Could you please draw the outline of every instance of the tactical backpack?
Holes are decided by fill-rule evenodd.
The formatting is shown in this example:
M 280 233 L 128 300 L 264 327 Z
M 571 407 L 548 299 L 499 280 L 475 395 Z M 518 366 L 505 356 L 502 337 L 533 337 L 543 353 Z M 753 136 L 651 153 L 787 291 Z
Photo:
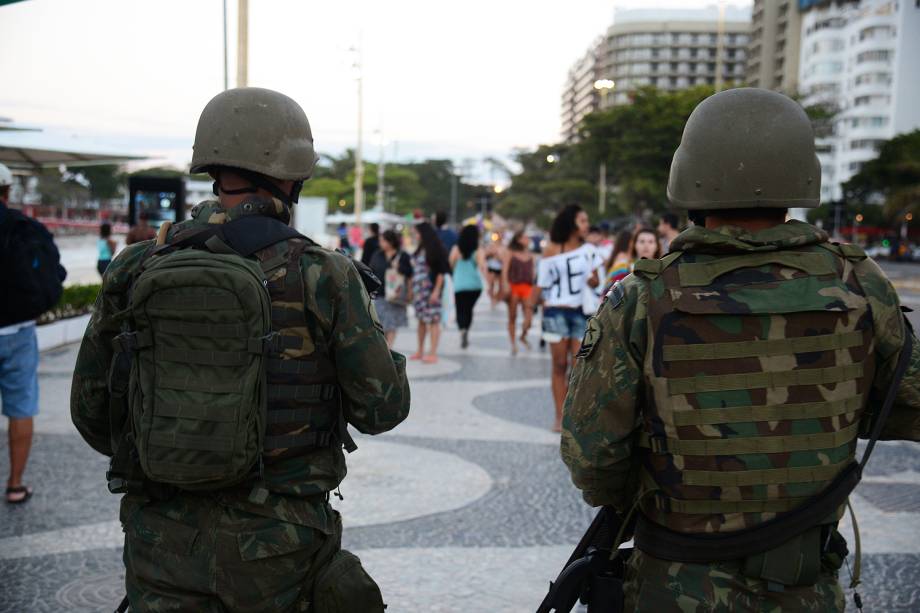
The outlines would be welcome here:
M 35 319 L 54 307 L 60 299 L 63 289 L 62 282 L 66 276 L 66 271 L 60 264 L 60 257 L 52 236 L 43 225 L 15 210 L 7 209 L 0 227 L 0 251 L 3 255 L 0 289 L 5 296 L 15 296 L 16 300 L 4 300 L 0 306 L 0 327 Z
M 115 339 L 116 352 L 110 375 L 111 414 L 114 456 L 107 476 L 112 493 L 158 489 L 161 483 L 188 489 L 220 489 L 259 474 L 254 501 L 258 502 L 269 488 L 294 495 L 304 494 L 289 479 L 296 471 L 309 471 L 309 465 L 287 468 L 278 476 L 264 467 L 335 444 L 342 444 L 348 452 L 356 449 L 342 414 L 335 364 L 306 332 L 309 316 L 304 309 L 305 284 L 299 262 L 302 255 L 319 246 L 275 218 L 253 214 L 226 223 L 181 230 L 169 242 L 153 248 L 145 257 L 130 293 L 129 329 Z M 368 289 L 375 289 L 376 280 L 367 268 L 354 263 Z

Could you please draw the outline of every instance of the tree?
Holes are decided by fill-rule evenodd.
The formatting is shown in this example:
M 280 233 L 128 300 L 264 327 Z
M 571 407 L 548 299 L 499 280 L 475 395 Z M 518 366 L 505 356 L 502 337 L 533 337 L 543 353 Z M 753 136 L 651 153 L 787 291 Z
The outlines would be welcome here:
M 558 209 L 567 204 L 576 203 L 587 209 L 590 214 L 596 212 L 596 188 L 593 181 L 594 169 L 579 150 L 562 144 L 556 145 L 541 145 L 535 151 L 517 150 L 513 157 L 522 170 L 512 176 L 511 186 L 499 198 L 497 209 L 503 216 L 546 223 Z
M 116 165 L 97 165 L 83 167 L 76 169 L 75 173 L 83 176 L 89 184 L 89 190 L 92 197 L 98 200 L 106 200 L 119 197 L 123 193 L 126 180 L 120 166 Z
M 845 198 L 848 202 L 863 204 L 880 201 L 884 204 L 884 213 L 889 220 L 894 220 L 904 213 L 920 213 L 920 129 L 894 137 L 882 145 L 876 158 L 865 163 L 857 174 L 850 178 L 843 186 Z
M 635 92 L 631 103 L 590 114 L 585 118 L 579 131 L 580 139 L 575 148 L 581 150 L 586 158 L 598 161 L 606 160 L 609 182 L 616 186 L 617 199 L 623 213 L 641 216 L 649 212 L 661 212 L 667 208 L 666 190 L 671 160 L 679 144 L 688 117 L 698 104 L 714 92 L 708 85 L 672 92 L 665 92 L 652 87 L 642 88 Z

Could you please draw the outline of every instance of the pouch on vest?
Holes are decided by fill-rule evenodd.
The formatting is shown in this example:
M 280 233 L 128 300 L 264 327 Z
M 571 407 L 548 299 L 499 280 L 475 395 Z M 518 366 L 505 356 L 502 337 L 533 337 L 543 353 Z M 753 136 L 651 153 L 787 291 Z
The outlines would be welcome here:
M 149 259 L 132 289 L 131 308 L 134 329 L 122 339 L 134 348 L 129 394 L 132 429 L 141 466 L 148 479 L 189 489 L 217 489 L 245 480 L 260 463 L 266 424 L 266 354 L 271 335 L 271 303 L 260 264 L 234 254 L 221 254 L 195 249 L 168 252 Z
M 312 613 L 352 613 L 356 612 L 369 613 L 383 612 L 386 608 L 379 587 L 364 569 L 358 557 L 345 550 L 339 550 L 333 556 L 326 566 L 320 571 L 315 582 Z

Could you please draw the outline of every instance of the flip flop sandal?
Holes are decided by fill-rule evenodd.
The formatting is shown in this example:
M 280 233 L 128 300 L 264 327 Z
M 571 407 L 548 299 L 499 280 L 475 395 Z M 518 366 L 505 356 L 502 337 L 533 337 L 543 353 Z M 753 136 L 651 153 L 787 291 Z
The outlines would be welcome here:
M 21 504 L 30 499 L 33 493 L 32 489 L 26 486 L 17 486 L 15 487 L 7 487 L 5 492 L 6 494 L 6 502 L 9 504 Z M 13 499 L 9 498 L 11 494 L 23 494 L 22 498 Z

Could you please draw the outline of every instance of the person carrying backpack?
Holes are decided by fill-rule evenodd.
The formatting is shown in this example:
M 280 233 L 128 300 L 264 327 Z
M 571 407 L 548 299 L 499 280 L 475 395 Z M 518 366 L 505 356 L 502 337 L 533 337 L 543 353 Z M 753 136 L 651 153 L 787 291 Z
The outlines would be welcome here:
M 10 420 L 8 430 L 10 471 L 5 492 L 7 503 L 24 503 L 32 496 L 32 488 L 23 484 L 22 479 L 30 450 L 33 432 L 33 418 L 38 412 L 38 381 L 37 372 L 39 357 L 34 320 L 56 305 L 62 293 L 62 282 L 66 275 L 52 236 L 42 224 L 7 206 L 13 175 L 5 165 L 0 165 L 0 270 L 0 289 L 4 296 L 17 298 L 4 300 L 0 306 L 0 396 L 3 414 Z
M 125 531 L 126 601 L 132 611 L 384 611 L 381 592 L 355 556 L 341 549 L 342 519 L 328 501 L 346 474 L 343 449 L 355 450 L 346 425 L 372 435 L 390 430 L 407 417 L 410 399 L 403 356 L 390 352 L 364 284 L 367 277 L 349 257 L 323 248 L 289 227 L 291 209 L 317 161 L 310 126 L 301 106 L 282 93 L 260 88 L 237 88 L 216 95 L 203 110 L 197 128 L 191 172 L 211 174 L 217 199 L 194 206 L 191 220 L 160 227 L 156 240 L 128 246 L 111 262 L 76 363 L 71 406 L 74 424 L 91 447 L 112 458 L 107 478 L 110 491 L 123 494 L 120 517 Z

